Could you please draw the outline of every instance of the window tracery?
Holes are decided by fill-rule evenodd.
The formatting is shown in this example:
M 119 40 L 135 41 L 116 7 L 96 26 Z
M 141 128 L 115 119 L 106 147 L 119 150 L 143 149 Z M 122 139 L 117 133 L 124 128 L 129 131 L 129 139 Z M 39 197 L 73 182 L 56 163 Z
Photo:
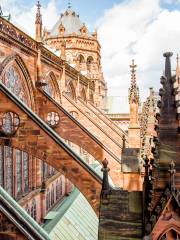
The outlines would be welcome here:
M 26 92 L 23 86 L 21 77 L 20 75 L 14 66 L 10 66 L 6 71 L 3 78 L 3 82 L 9 90 L 15 94 L 20 100 L 27 104 L 27 101 Z
M 20 122 L 19 116 L 15 113 L 11 112 L 6 112 L 2 117 L 0 124 L 0 127 L 2 131 L 5 135 L 13 135 L 17 130 L 19 128 Z
M 29 155 L 25 152 L 21 153 L 23 154 L 23 167 L 24 181 L 24 192 L 27 192 L 29 188 Z
M 4 181 L 4 165 L 3 150 L 3 146 L 0 145 L 0 186 L 4 186 L 3 181 L 4 183 L 3 179 Z
M 60 118 L 58 114 L 59 113 L 53 112 L 49 112 L 47 116 L 47 120 L 48 124 L 52 127 L 56 127 L 59 123 Z
M 22 162 L 21 151 L 17 149 L 16 150 L 16 171 L 17 187 L 17 194 L 20 194 L 22 191 Z
M 6 188 L 7 192 L 11 195 L 13 195 L 13 162 L 12 160 L 13 156 L 12 152 L 12 148 L 8 146 L 5 146 L 5 151 L 6 167 Z
M 71 99 L 75 99 L 75 93 L 73 92 L 75 92 L 72 85 L 71 84 L 67 84 L 66 92 L 67 96 L 71 98 Z

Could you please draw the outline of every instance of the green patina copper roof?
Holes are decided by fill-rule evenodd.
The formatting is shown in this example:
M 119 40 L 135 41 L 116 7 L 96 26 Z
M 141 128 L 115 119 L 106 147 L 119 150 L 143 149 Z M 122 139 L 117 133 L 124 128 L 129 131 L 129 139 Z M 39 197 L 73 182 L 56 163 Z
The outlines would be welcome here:
M 49 236 L 48 235 L 43 228 L 39 226 L 37 222 L 30 216 L 27 213 L 8 193 L 0 186 L 0 211 L 1 211 L 5 214 L 7 218 L 11 218 L 10 219 L 19 230 L 24 233 L 24 235 L 28 238 L 26 239 L 41 240 L 50 240 Z M 22 224 L 23 221 L 23 226 Z
M 98 219 L 95 213 L 83 195 L 76 189 L 71 193 L 71 194 L 56 210 L 58 213 L 52 221 L 48 222 L 44 225 L 44 229 L 48 232 L 51 239 L 56 240 L 94 240 L 98 239 Z

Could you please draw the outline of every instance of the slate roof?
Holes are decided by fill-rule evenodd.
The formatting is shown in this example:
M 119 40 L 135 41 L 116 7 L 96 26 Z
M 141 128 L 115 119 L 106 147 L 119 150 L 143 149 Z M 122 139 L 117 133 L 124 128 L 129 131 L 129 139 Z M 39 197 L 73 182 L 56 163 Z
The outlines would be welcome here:
M 62 24 L 64 26 L 65 30 L 64 35 L 69 35 L 74 33 L 78 35 L 81 35 L 80 29 L 82 28 L 84 24 L 81 21 L 78 14 L 76 14 L 74 10 L 70 8 L 69 8 L 64 12 L 66 13 L 61 14 L 61 15 L 57 22 L 54 26 L 50 32 L 50 36 L 55 36 L 59 35 L 59 26 Z

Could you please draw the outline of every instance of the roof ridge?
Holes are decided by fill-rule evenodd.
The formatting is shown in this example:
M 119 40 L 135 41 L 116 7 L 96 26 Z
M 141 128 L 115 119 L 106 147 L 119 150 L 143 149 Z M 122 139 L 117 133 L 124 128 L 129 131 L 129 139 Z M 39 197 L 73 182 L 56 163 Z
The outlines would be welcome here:
M 36 240 L 40 239 L 43 240 L 50 240 L 50 239 L 46 231 L 30 216 L 28 214 L 10 195 L 0 186 L 0 203 L 1 203 L 0 207 L 1 211 L 5 214 L 7 218 L 10 218 L 6 214 L 9 213 L 9 215 L 14 215 L 18 216 L 18 220 L 23 220 L 23 226 L 22 224 L 20 225 L 19 226 L 18 221 L 14 221 L 13 224 L 16 225 L 17 228 L 26 235 L 30 236 L 31 236 L 31 239 L 35 239 L 33 236 L 29 235 L 28 235 L 27 231 L 28 229 L 30 232 L 30 233 L 34 232 L 34 235 L 36 235 Z M 3 207 L 4 205 L 6 206 L 5 211 L 3 211 Z M 10 220 L 12 221 L 12 217 Z

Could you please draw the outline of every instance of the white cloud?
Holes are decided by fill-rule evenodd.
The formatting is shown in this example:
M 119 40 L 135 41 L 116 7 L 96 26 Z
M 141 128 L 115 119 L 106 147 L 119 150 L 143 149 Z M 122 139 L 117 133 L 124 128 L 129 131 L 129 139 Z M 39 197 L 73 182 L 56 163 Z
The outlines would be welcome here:
M 159 79 L 163 70 L 164 60 L 162 56 L 163 52 L 168 51 L 178 52 L 180 48 L 180 29 L 179 31 L 180 14 L 180 10 L 173 10 L 169 11 L 161 7 L 162 3 L 175 3 L 180 2 L 180 0 L 126 0 L 105 11 L 104 15 L 97 21 L 97 25 L 99 38 L 102 48 L 102 61 L 105 78 L 108 83 L 109 91 L 109 95 L 120 96 L 127 97 L 128 92 L 128 88 L 130 84 L 130 71 L 129 66 L 133 57 L 138 65 L 137 74 L 137 80 L 141 93 L 141 99 L 144 99 L 148 92 L 148 88 L 153 86 L 157 90 L 159 87 Z M 6 12 L 11 12 L 13 17 L 13 21 L 20 25 L 34 37 L 35 25 L 35 18 L 36 8 L 35 4 L 30 10 L 25 6 L 19 7 L 18 0 L 1 0 L 1 4 L 5 11 Z M 46 6 L 42 6 L 43 25 L 48 27 L 50 29 L 58 19 L 59 13 L 57 9 L 57 0 L 49 0 L 49 2 Z M 175 55 L 173 59 L 175 65 Z M 119 104 L 119 109 L 121 109 L 121 104 Z M 10 5 L 12 9 L 8 9 Z
M 11 13 L 12 17 L 12 22 L 14 22 L 16 26 L 20 27 L 23 30 L 29 34 L 33 37 L 34 37 L 35 31 L 35 18 L 37 6 L 36 5 L 32 6 L 29 10 L 29 8 L 25 6 L 19 6 L 18 1 L 19 0 L 1 0 L 2 2 L 1 4 L 3 9 L 5 13 Z M 57 0 L 50 0 L 46 6 L 43 5 L 41 8 L 42 17 L 43 21 L 43 25 L 47 27 L 49 29 L 53 28 L 52 27 L 56 22 L 58 18 L 59 14 L 57 8 Z M 11 8 L 8 7 L 11 6 Z
M 164 67 L 164 60 L 162 56 L 163 52 L 168 51 L 172 51 L 176 54 L 180 49 L 180 32 L 179 28 L 180 16 L 180 11 L 177 10 L 173 11 L 169 11 L 160 7 L 160 1 L 156 0 L 130 0 L 119 4 L 110 9 L 105 12 L 103 17 L 97 21 L 98 33 L 102 49 L 102 60 L 105 77 L 109 87 L 109 95 L 114 95 L 127 96 L 130 83 L 130 70 L 129 65 L 132 59 L 134 58 L 138 66 L 137 71 L 137 80 L 141 93 L 141 99 L 144 99 L 148 92 L 148 88 L 153 86 L 157 91 L 159 87 L 159 79 Z

